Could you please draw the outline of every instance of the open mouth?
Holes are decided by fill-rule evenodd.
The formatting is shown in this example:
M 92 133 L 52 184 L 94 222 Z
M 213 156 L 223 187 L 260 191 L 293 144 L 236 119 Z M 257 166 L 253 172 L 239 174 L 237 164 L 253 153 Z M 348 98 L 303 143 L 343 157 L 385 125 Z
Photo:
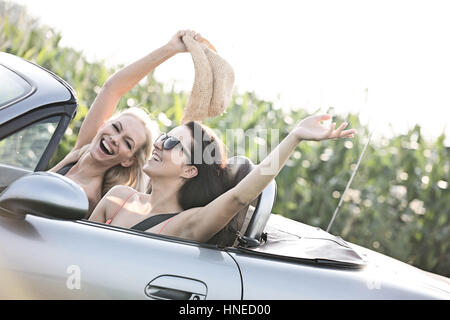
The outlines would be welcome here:
M 106 142 L 105 139 L 101 139 L 100 143 L 100 147 L 103 152 L 108 155 L 113 155 L 113 152 Z
M 152 155 L 152 159 L 158 162 L 161 162 L 162 160 L 161 158 L 157 153 L 153 152 Z

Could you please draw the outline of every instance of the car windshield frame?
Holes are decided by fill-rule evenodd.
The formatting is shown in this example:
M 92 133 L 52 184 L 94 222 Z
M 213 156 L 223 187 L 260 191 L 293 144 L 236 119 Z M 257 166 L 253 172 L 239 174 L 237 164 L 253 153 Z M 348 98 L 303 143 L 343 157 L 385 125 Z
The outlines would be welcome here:
M 23 90 L 22 92 L 4 100 L 0 98 L 0 110 L 18 102 L 19 101 L 24 99 L 31 95 L 36 89 L 32 82 L 21 74 L 1 63 L 0 64 L 0 80 L 8 79 L 17 86 L 15 87 Z

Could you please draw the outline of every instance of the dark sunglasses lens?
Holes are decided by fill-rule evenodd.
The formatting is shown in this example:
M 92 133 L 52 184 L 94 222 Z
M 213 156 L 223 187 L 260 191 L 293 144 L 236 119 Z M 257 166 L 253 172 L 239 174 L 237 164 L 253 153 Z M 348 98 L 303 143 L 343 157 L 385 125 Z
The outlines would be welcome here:
M 163 145 L 164 149 L 169 150 L 175 147 L 180 141 L 176 138 L 172 137 L 170 137 L 165 140 Z

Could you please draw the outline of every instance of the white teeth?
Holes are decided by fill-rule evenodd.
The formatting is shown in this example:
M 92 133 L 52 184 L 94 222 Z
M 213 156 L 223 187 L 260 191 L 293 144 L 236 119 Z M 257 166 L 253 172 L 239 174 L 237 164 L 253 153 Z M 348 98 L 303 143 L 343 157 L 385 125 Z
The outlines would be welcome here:
M 113 153 L 111 149 L 109 147 L 103 139 L 102 142 L 102 143 L 106 150 L 108 150 L 108 151 L 111 155 Z
M 155 159 L 155 161 L 161 161 L 160 157 L 155 153 L 153 155 L 153 159 Z

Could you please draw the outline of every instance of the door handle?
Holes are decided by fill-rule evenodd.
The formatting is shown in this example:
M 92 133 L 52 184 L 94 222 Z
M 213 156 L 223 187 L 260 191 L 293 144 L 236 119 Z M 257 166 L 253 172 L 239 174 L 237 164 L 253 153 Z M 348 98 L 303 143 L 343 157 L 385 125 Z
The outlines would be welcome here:
M 188 300 L 192 297 L 192 293 L 183 291 L 175 290 L 174 289 L 158 287 L 150 285 L 146 287 L 146 292 L 145 290 L 146 295 L 152 298 L 162 300 Z
M 161 275 L 150 282 L 145 288 L 145 294 L 151 298 L 161 300 L 205 300 L 207 293 L 207 287 L 205 283 L 201 281 L 184 277 L 169 275 Z

